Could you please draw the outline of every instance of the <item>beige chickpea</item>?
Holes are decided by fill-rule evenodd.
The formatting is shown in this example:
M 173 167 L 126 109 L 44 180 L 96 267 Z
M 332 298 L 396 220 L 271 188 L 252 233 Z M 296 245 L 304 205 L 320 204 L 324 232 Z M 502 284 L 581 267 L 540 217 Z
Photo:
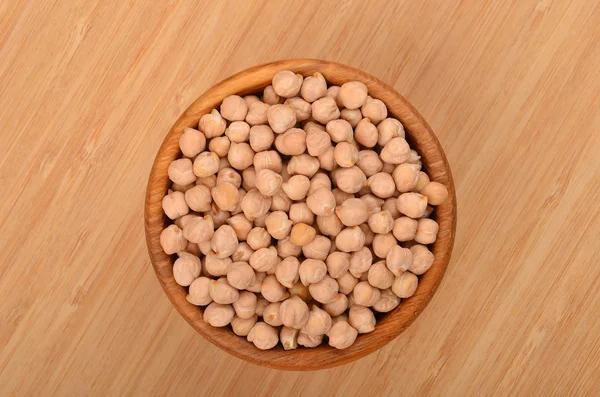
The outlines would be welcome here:
M 226 122 L 221 115 L 218 110 L 214 109 L 211 112 L 202 116 L 199 121 L 198 128 L 208 139 L 223 135 L 226 127 Z
M 254 251 L 249 245 L 247 242 L 241 242 L 235 252 L 231 255 L 231 259 L 234 261 L 248 262 L 251 256 L 254 252 Z
M 337 281 L 330 276 L 326 274 L 321 281 L 314 283 L 309 284 L 309 290 L 312 297 L 317 301 L 324 304 L 332 301 L 337 294 L 339 290 L 338 286 Z
M 290 233 L 290 241 L 294 244 L 299 246 L 303 246 L 310 243 L 314 239 L 316 235 L 316 230 L 312 227 L 304 223 L 298 223 L 293 226 Z
M 242 187 L 247 191 L 248 191 L 256 187 L 256 170 L 254 166 L 251 166 L 246 169 L 242 171 Z
M 358 123 L 355 128 L 354 133 L 354 138 L 362 145 L 368 148 L 373 148 L 377 144 L 378 138 L 378 131 L 377 127 L 373 124 L 369 118 L 362 118 Z
M 328 255 L 325 262 L 327 267 L 328 272 L 331 276 L 336 279 L 341 277 L 349 270 L 350 264 L 350 259 L 351 255 L 348 253 L 336 251 Z
M 204 306 L 209 304 L 212 302 L 212 298 L 210 296 L 209 287 L 211 279 L 204 277 L 197 277 L 189 286 L 189 292 L 187 296 L 186 295 L 186 300 L 192 304 L 199 306 Z
M 233 184 L 229 182 L 222 182 L 212 189 L 211 192 L 212 198 L 217 206 L 224 211 L 232 211 L 236 206 L 238 202 L 239 196 L 239 191 L 237 187 Z M 198 185 L 196 188 L 200 188 Z
M 224 258 L 219 258 L 214 251 L 211 250 L 204 258 L 204 266 L 208 274 L 212 275 L 217 277 L 226 275 L 232 262 L 231 258 L 228 257 Z
M 333 179 L 337 187 L 343 191 L 349 193 L 356 193 L 360 191 L 362 187 L 366 184 L 366 176 L 357 166 L 353 166 L 348 168 L 340 168 L 335 170 L 333 175 Z
M 422 217 L 425 213 L 427 209 L 427 203 L 428 205 L 427 197 L 418 193 L 410 192 L 408 193 L 404 193 L 399 196 L 397 200 L 397 208 L 399 212 L 409 217 L 414 218 L 418 218 Z
M 398 276 L 407 271 L 411 268 L 413 260 L 413 255 L 411 250 L 397 245 L 391 248 L 388 252 L 386 259 L 386 265 L 388 269 L 392 272 L 394 276 Z
M 418 244 L 413 245 L 409 248 L 413 255 L 413 260 L 409 270 L 416 275 L 421 275 L 431 268 L 433 264 L 434 260 L 434 255 L 426 246 Z
M 287 213 L 291 209 L 292 201 L 282 189 L 279 192 L 272 196 L 272 201 L 270 209 L 272 211 L 283 211 Z
M 414 219 L 405 216 L 401 216 L 394 221 L 394 225 L 393 232 L 394 236 L 398 241 L 405 242 L 413 240 L 415 238 L 418 226 L 418 221 Z
M 307 197 L 311 195 L 318 190 L 322 188 L 326 188 L 327 190 L 331 190 L 331 181 L 328 175 L 322 172 L 318 172 L 312 177 L 310 187 L 307 193 Z
M 330 239 L 324 236 L 320 235 L 316 235 L 314 239 L 309 243 L 301 247 L 303 254 L 305 258 L 321 260 L 324 261 L 327 257 L 331 248 L 332 243 Z
M 299 93 L 302 82 L 293 72 L 289 71 L 280 71 L 273 76 L 272 85 L 273 89 L 278 96 L 286 98 L 290 98 L 295 96 Z
M 220 112 L 223 118 L 230 121 L 240 121 L 244 120 L 246 116 L 248 111 L 248 107 L 245 101 L 240 96 L 234 95 L 230 95 L 224 99 L 220 107 Z
M 335 238 L 335 243 L 338 250 L 344 252 L 354 252 L 360 250 L 365 244 L 365 236 L 361 229 L 357 226 L 344 228 Z
M 254 315 L 249 318 L 243 319 L 235 315 L 231 323 L 232 329 L 235 334 L 239 336 L 247 336 L 250 331 L 254 326 L 257 322 L 258 316 Z
M 323 124 L 327 124 L 329 122 L 333 120 L 339 119 L 340 111 L 334 99 L 330 97 L 325 97 L 315 101 L 311 106 L 312 116 L 315 120 Z M 345 120 L 340 120 L 346 122 Z
M 377 127 L 378 135 L 378 144 L 381 146 L 385 146 L 388 142 L 394 138 L 399 137 L 405 138 L 405 133 L 404 128 L 401 123 L 397 120 L 392 118 L 387 118 L 380 122 Z
M 299 274 L 300 280 L 304 286 L 309 286 L 310 284 L 317 283 L 322 281 L 327 272 L 327 268 L 325 264 L 322 260 L 310 259 L 306 259 L 299 265 Z
M 408 163 L 416 164 L 420 165 L 422 164 L 421 159 L 421 157 L 416 150 L 412 149 L 409 157 L 407 160 Z
M 337 163 L 335 162 L 334 153 L 335 148 L 332 146 L 328 148 L 322 153 L 322 154 L 318 156 L 318 159 L 320 167 L 321 168 L 327 171 L 332 171 L 337 167 Z
M 266 150 L 270 148 L 274 142 L 275 136 L 273 130 L 267 125 L 257 125 L 250 128 L 249 137 L 249 143 L 252 149 L 256 152 L 261 152 Z
M 289 217 L 294 224 L 303 223 L 308 225 L 312 225 L 314 221 L 315 217 L 314 215 L 306 203 L 300 202 L 302 203 L 295 203 L 291 205 L 289 213 Z
M 243 99 L 247 106 L 250 107 L 253 103 L 260 102 L 260 98 L 258 96 L 254 95 L 247 95 L 243 97 Z
M 211 205 L 211 209 L 210 211 L 205 213 L 207 215 L 212 219 L 214 226 L 214 228 L 217 228 L 225 224 L 225 220 L 229 218 L 230 214 L 230 212 L 222 210 L 213 202 Z
M 203 320 L 207 323 L 214 327 L 223 327 L 228 325 L 233 319 L 235 313 L 233 307 L 228 304 L 226 305 L 220 304 L 216 302 L 212 302 L 204 309 Z
M 357 278 L 364 273 L 368 271 L 371 266 L 373 261 L 373 257 L 371 252 L 368 247 L 364 247 L 359 250 L 353 253 L 350 258 L 349 267 L 349 271 L 351 275 Z
M 233 184 L 238 190 L 241 186 L 242 180 L 242 176 L 236 171 L 230 167 L 226 167 L 218 171 L 216 183 L 218 185 L 222 183 L 227 182 Z
M 281 302 L 274 302 L 268 304 L 265 308 L 262 314 L 263 320 L 268 324 L 275 327 L 278 327 L 282 325 L 281 317 L 279 313 L 280 305 L 281 307 Z
M 298 348 L 298 343 L 297 339 L 298 339 L 299 330 L 289 327 L 283 327 L 281 328 L 279 337 L 284 350 L 292 350 Z
M 280 104 L 282 100 L 282 99 L 274 90 L 274 86 L 270 85 L 263 90 L 263 94 L 262 101 L 267 104 L 272 105 Z
M 227 280 L 230 285 L 235 288 L 240 290 L 244 290 L 255 282 L 255 273 L 252 267 L 245 262 L 233 262 L 229 267 L 227 274 Z M 254 308 L 251 312 L 254 313 Z M 243 317 L 239 314 L 238 312 L 238 316 Z
M 233 121 L 226 130 L 225 133 L 230 142 L 242 143 L 248 141 L 249 137 L 250 129 L 250 125 L 244 121 Z
M 300 263 L 296 257 L 287 257 L 280 262 L 277 266 L 275 273 L 275 275 L 280 284 L 287 288 L 291 288 L 298 282 L 299 278 L 299 269 Z
M 180 137 L 179 141 L 179 145 L 182 152 L 185 157 L 192 158 L 199 154 L 201 152 L 205 150 L 206 146 L 206 138 L 203 133 L 195 129 L 186 127 Z
M 357 109 L 362 107 L 366 103 L 368 92 L 367 87 L 363 83 L 355 81 L 351 81 L 343 84 L 340 88 L 339 92 L 339 96 L 344 108 L 351 109 Z
M 278 282 L 275 275 L 267 275 L 264 279 L 261 285 L 261 291 L 260 291 L 264 298 L 271 302 L 279 302 L 284 300 L 289 297 L 289 293 L 287 292 L 285 287 Z
M 382 313 L 386 313 L 391 311 L 395 309 L 400 303 L 400 298 L 393 293 L 392 288 L 381 291 L 381 296 L 379 300 L 372 306 L 373 310 Z
M 375 234 L 372 244 L 372 248 L 375 255 L 380 258 L 385 259 L 389 251 L 393 246 L 397 245 L 397 241 L 391 232 L 386 234 Z
M 392 174 L 396 166 L 395 164 L 392 164 L 384 162 L 383 165 L 383 167 L 381 171 L 390 174 Z
M 367 278 L 368 282 L 373 286 L 380 289 L 386 289 L 391 287 L 394 281 L 394 274 L 390 271 L 386 265 L 386 261 L 379 261 L 374 264 L 370 267 L 368 271 Z
M 269 210 L 272 202 L 272 198 L 267 196 L 263 196 L 258 189 L 254 188 L 247 192 L 243 198 L 241 202 L 241 208 L 245 216 L 250 220 L 254 220 L 266 214 Z
M 193 172 L 196 176 L 201 177 L 206 177 L 217 173 L 219 166 L 219 158 L 217 154 L 212 152 L 201 152 L 195 159 L 193 165 Z
M 405 272 L 396 277 L 392 286 L 392 290 L 397 297 L 401 298 L 408 298 L 414 295 L 418 286 L 418 280 L 417 276 L 410 272 Z
M 291 296 L 297 296 L 299 297 L 304 301 L 308 303 L 312 300 L 312 296 L 311 296 L 309 291 L 308 286 L 304 286 L 301 282 L 296 282 L 292 287 L 288 289 L 288 293 L 289 292 Z
M 349 323 L 345 321 L 341 321 L 334 323 L 327 335 L 329 338 L 329 345 L 337 349 L 345 349 L 351 346 L 355 341 L 358 334 L 357 330 L 351 327 Z
M 401 137 L 397 137 L 390 140 L 382 149 L 380 153 L 380 157 L 383 162 L 391 164 L 400 164 L 405 162 L 408 158 L 410 154 L 410 148 L 408 144 L 404 138 Z
M 394 181 L 391 175 L 383 172 L 380 172 L 375 174 L 368 178 L 367 183 L 374 195 L 381 198 L 386 199 L 392 197 L 396 189 Z
M 302 329 L 302 333 L 315 337 L 317 336 L 326 334 L 330 329 L 332 325 L 332 320 L 330 315 L 324 310 L 315 305 L 313 305 L 308 315 L 308 319 L 306 323 Z
M 256 312 L 255 312 L 257 316 L 263 316 L 267 306 L 271 303 L 265 299 L 262 295 L 257 295 L 257 301 Z M 259 274 L 263 274 L 263 275 L 262 279 L 264 280 L 266 274 L 262 273 L 257 273 L 257 277 Z M 257 292 L 260 292 L 260 287 L 259 285 L 259 291 Z M 253 292 L 255 291 L 250 291 Z
M 424 172 L 423 171 L 419 171 L 418 183 L 416 184 L 412 190 L 415 192 L 420 192 L 424 187 L 430 183 L 430 179 L 428 175 Z
M 396 197 L 392 197 L 387 199 L 381 207 L 381 211 L 387 211 L 391 216 L 394 221 L 401 216 L 401 215 L 397 208 L 396 203 Z
M 284 259 L 284 260 L 289 257 L 296 257 L 300 255 L 302 251 L 300 247 L 292 243 L 289 236 L 282 239 L 278 240 L 277 245 L 277 250 L 278 256 Z
M 210 216 L 206 216 L 202 217 L 195 217 L 189 220 L 183 229 L 183 237 L 187 240 L 199 244 L 207 240 L 211 240 L 214 235 L 214 222 Z
M 313 193 L 308 196 L 306 202 L 308 206 L 313 213 L 318 216 L 323 216 L 332 215 L 336 206 L 335 198 L 332 192 L 328 189 L 322 186 Z
M 218 171 L 220 171 L 223 169 L 230 169 L 231 167 L 231 165 L 226 157 L 221 157 L 219 161 L 219 166 Z
M 412 190 L 416 187 L 419 182 L 420 178 L 420 165 L 416 164 L 404 163 L 397 166 L 392 173 L 392 177 L 396 188 L 401 193 L 408 192 Z
M 421 189 L 420 192 L 423 195 L 427 197 L 429 204 L 434 205 L 440 205 L 447 199 L 449 195 L 448 190 L 445 185 L 437 182 L 430 182 Z
M 211 252 L 210 241 L 211 240 L 208 240 L 201 243 L 197 244 L 196 245 L 198 246 L 199 250 L 202 255 L 207 255 L 210 250 Z M 200 256 L 199 254 L 198 256 Z
M 350 272 L 345 272 L 343 275 L 337 278 L 338 285 L 340 293 L 347 295 L 351 294 L 354 288 L 359 281 L 358 279 L 353 276 Z
M 337 293 L 331 302 L 322 305 L 323 310 L 333 317 L 338 316 L 344 313 L 348 307 L 348 297 L 342 293 Z
M 379 289 L 374 287 L 370 285 L 368 281 L 361 281 L 354 287 L 353 294 L 354 303 L 361 306 L 370 307 L 374 304 L 380 299 L 381 293 Z
M 281 188 L 282 182 L 282 177 L 277 173 L 269 169 L 264 168 L 257 172 L 256 179 L 256 187 L 262 195 L 268 197 L 273 196 L 279 192 Z
M 249 233 L 247 237 L 246 241 L 251 248 L 256 251 L 256 250 L 269 247 L 271 244 L 271 237 L 269 233 L 265 229 L 261 227 L 254 227 Z
M 210 151 L 218 155 L 220 158 L 226 156 L 229 150 L 231 142 L 227 136 L 216 137 L 211 139 L 208 146 Z
M 303 175 L 295 175 L 290 177 L 288 181 L 282 184 L 282 189 L 290 199 L 297 201 L 305 198 L 311 184 L 309 178 Z
M 375 234 L 368 225 L 368 223 L 364 223 L 360 225 L 359 226 L 359 227 L 365 236 L 365 245 L 369 246 L 372 245 L 372 242 L 374 238 Z
M 294 109 L 288 106 L 281 104 L 276 104 L 269 107 L 267 111 L 267 116 L 268 122 L 271 128 L 275 133 L 280 134 L 286 131 L 291 128 L 297 123 L 296 116 Z
M 367 333 L 372 332 L 375 328 L 376 320 L 373 312 L 369 308 L 362 306 L 358 305 L 354 305 L 349 311 L 349 322 L 352 327 L 357 330 L 359 334 Z
M 415 237 L 415 242 L 426 245 L 429 244 L 433 244 L 437 238 L 437 234 L 439 230 L 439 225 L 434 220 L 427 218 L 422 218 L 418 220 L 418 225 Z
M 312 108 L 310 103 L 299 97 L 288 98 L 284 103 L 284 105 L 291 107 L 294 111 L 296 115 L 296 119 L 298 122 L 306 120 L 310 118 L 312 114 Z
M 201 263 L 199 258 L 191 254 L 186 254 L 181 256 L 174 262 L 173 269 L 173 275 L 175 280 L 179 285 L 184 286 L 189 286 L 195 279 L 199 277 L 201 269 Z
M 339 96 L 340 88 L 339 86 L 331 86 L 327 89 L 326 94 L 326 96 L 333 98 L 336 102 L 338 108 L 343 108 L 343 104 Z
M 378 154 L 372 150 L 363 150 L 358 153 L 358 159 L 356 164 L 359 168 L 366 175 L 364 176 L 370 177 L 382 171 L 383 167 L 383 163 L 380 159 Z
M 387 116 L 387 109 L 385 105 L 382 101 L 378 99 L 374 99 L 370 97 L 367 97 L 367 100 L 361 108 L 361 112 L 365 118 L 370 118 L 372 122 L 376 125 L 383 121 Z
M 351 199 L 355 198 L 354 194 L 343 192 L 340 188 L 336 188 L 332 190 L 336 203 L 336 206 L 340 206 L 344 202 L 349 199 Z
M 277 239 L 281 239 L 286 238 L 289 234 L 293 225 L 293 223 L 288 217 L 287 213 L 280 211 L 275 211 L 268 215 L 265 221 L 265 226 L 268 232 L 273 238 Z
M 240 291 L 238 300 L 233 303 L 233 307 L 237 317 L 247 319 L 254 317 L 257 303 L 257 298 L 255 294 L 247 291 Z
M 350 123 L 342 119 L 334 119 L 326 123 L 326 131 L 330 137 L 332 142 L 339 143 L 343 142 L 350 143 L 354 141 L 353 131 Z
M 256 153 L 254 157 L 254 166 L 257 173 L 263 169 L 269 169 L 277 173 L 282 173 L 283 166 L 281 158 L 278 152 L 272 150 L 268 150 L 262 152 Z
M 307 305 L 299 296 L 293 296 L 281 303 L 279 310 L 279 316 L 283 325 L 289 327 L 296 329 L 301 329 L 306 325 L 309 319 L 309 310 Z
M 168 169 L 168 175 L 171 181 L 177 184 L 182 185 L 188 185 L 194 183 L 196 179 L 196 175 L 194 175 L 192 163 L 191 159 L 185 158 L 180 158 L 182 159 L 175 160 L 170 163 Z
M 210 295 L 214 302 L 225 305 L 230 304 L 238 300 L 239 296 L 238 290 L 230 285 L 227 281 L 227 279 L 222 277 L 216 280 L 211 280 L 209 287 L 209 291 Z
M 322 130 L 320 131 L 325 131 L 325 126 L 320 123 L 313 120 L 308 120 L 310 121 L 305 121 L 302 126 L 302 127 L 307 133 L 310 129 L 314 128 Z
M 318 159 L 307 154 L 303 154 L 296 156 L 292 156 L 287 166 L 287 172 L 291 175 L 304 175 L 310 178 L 316 174 L 319 169 L 320 164 Z
M 173 191 L 181 192 L 184 193 L 191 188 L 196 184 L 192 183 L 185 185 L 181 185 L 174 182 L 171 185 L 170 189 Z
M 348 121 L 353 128 L 356 128 L 359 123 L 363 118 L 360 109 L 342 109 L 340 112 L 340 118 L 344 120 Z M 355 137 L 357 140 L 356 136 Z
M 299 332 L 297 341 L 299 345 L 309 348 L 313 348 L 316 347 L 321 344 L 323 339 L 323 335 L 318 335 L 320 336 L 313 337 L 301 332 Z
M 273 327 L 269 325 L 264 322 L 257 322 L 247 335 L 247 340 L 255 345 L 259 349 L 263 350 L 267 350 L 271 349 L 276 346 L 279 340 L 277 328 Z
M 267 248 L 258 248 L 251 256 L 249 262 L 250 266 L 254 269 L 259 272 L 268 272 L 272 269 L 276 268 L 278 262 L 277 255 L 277 251 L 275 247 L 271 246 Z
M 233 142 L 230 146 L 229 152 L 227 154 L 227 159 L 232 167 L 237 170 L 243 170 L 247 168 L 253 164 L 254 157 L 255 153 L 254 152 L 248 143 L 237 143 Z
M 189 210 L 188 204 L 186 202 L 184 193 L 180 192 L 174 192 L 170 191 L 162 200 L 162 206 L 163 210 L 168 217 L 173 220 L 188 214 Z
M 191 221 L 198 217 L 198 215 L 191 213 L 187 213 L 189 214 L 184 215 L 181 217 L 174 220 L 174 224 L 178 227 L 183 230 L 184 227 Z
M 317 72 L 311 76 L 305 78 L 301 88 L 300 93 L 303 99 L 310 103 L 314 102 L 325 96 L 327 91 L 327 84 L 325 79 L 322 74 Z
M 275 142 L 275 146 L 280 153 L 284 155 L 300 155 L 306 151 L 306 134 L 303 129 L 297 128 L 291 128 L 276 137 Z
M 371 215 L 368 220 L 368 224 L 370 228 L 374 233 L 381 234 L 386 234 L 390 233 L 393 229 L 394 225 L 394 220 L 392 216 L 389 211 L 384 210 Z
M 332 146 L 330 137 L 328 133 L 317 128 L 312 128 L 307 130 L 306 137 L 306 147 L 310 155 L 317 157 L 323 154 Z
M 319 229 L 322 234 L 327 236 L 334 237 L 338 235 L 341 231 L 343 229 L 343 225 L 339 219 L 335 214 L 324 216 L 317 216 L 316 221 L 317 225 Z
M 196 183 L 196 185 L 204 186 L 210 189 L 211 189 L 216 186 L 216 175 L 213 174 L 206 177 L 197 178 Z
M 334 153 L 334 158 L 337 164 L 341 167 L 347 168 L 355 165 L 358 159 L 358 150 L 352 145 L 347 142 L 340 142 L 335 146 Z
M 335 212 L 338 217 L 342 223 L 346 226 L 357 226 L 367 221 L 369 214 L 368 216 L 367 206 L 364 201 L 358 198 L 352 198 L 344 201 L 341 205 L 336 207 Z
M 226 222 L 229 226 L 231 226 L 235 233 L 239 241 L 244 241 L 253 227 L 252 222 L 247 219 L 243 214 L 237 214 L 227 219 Z
M 227 225 L 222 225 L 215 231 L 211 239 L 211 246 L 212 250 L 216 253 L 217 257 L 222 259 L 229 256 L 234 253 L 237 248 L 238 244 L 238 240 L 235 232 L 231 226 Z

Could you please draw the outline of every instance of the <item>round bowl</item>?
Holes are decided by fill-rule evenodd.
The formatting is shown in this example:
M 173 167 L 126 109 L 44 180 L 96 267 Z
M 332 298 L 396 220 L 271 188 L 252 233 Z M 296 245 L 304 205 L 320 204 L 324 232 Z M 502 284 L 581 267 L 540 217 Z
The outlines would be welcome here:
M 189 324 L 206 339 L 223 350 L 246 361 L 272 368 L 287 370 L 315 370 L 337 366 L 361 358 L 379 349 L 396 337 L 413 322 L 429 302 L 439 285 L 449 261 L 455 236 L 456 216 L 455 188 L 448 162 L 437 138 L 425 120 L 409 102 L 391 87 L 372 76 L 348 66 L 328 61 L 305 59 L 292 59 L 256 66 L 236 74 L 215 85 L 202 95 L 182 114 L 166 136 L 155 159 L 148 182 L 145 206 L 145 228 L 148 251 L 159 282 L 174 306 Z M 370 95 L 383 101 L 387 107 L 390 115 L 400 120 L 405 127 L 407 139 L 411 145 L 422 157 L 423 167 L 433 180 L 448 186 L 449 199 L 437 208 L 434 214 L 439 226 L 438 238 L 431 248 L 435 258 L 433 266 L 420 279 L 416 292 L 411 298 L 404 300 L 394 311 L 378 317 L 378 322 L 373 332 L 359 335 L 355 343 L 348 349 L 338 350 L 328 345 L 286 351 L 279 345 L 272 350 L 262 351 L 242 337 L 236 335 L 228 328 L 215 328 L 204 322 L 202 309 L 189 303 L 186 299 L 186 289 L 178 285 L 173 278 L 173 265 L 175 256 L 165 255 L 160 244 L 160 234 L 168 220 L 162 211 L 161 202 L 171 183 L 167 174 L 168 165 L 181 155 L 178 142 L 185 127 L 196 127 L 201 116 L 217 107 L 224 98 L 233 94 L 245 95 L 258 92 L 269 84 L 276 73 L 283 70 L 289 70 L 307 76 L 319 71 L 331 84 L 340 85 L 348 81 L 362 81 L 368 88 Z

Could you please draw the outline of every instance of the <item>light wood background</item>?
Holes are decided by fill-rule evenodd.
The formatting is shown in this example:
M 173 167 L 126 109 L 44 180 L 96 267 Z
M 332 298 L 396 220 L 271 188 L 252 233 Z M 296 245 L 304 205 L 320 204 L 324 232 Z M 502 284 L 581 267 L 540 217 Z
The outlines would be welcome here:
M 600 381 L 600 3 L 591 0 L 423 1 L 291 1 L 3 0 L 0 9 L 0 395 L 301 395 L 537 395 L 599 395 Z M 292 373 L 264 369 L 230 357 L 198 336 L 178 315 L 161 290 L 150 265 L 144 241 L 142 213 L 147 176 L 155 154 L 169 127 L 192 101 L 215 82 L 255 64 L 296 56 L 335 60 L 367 71 L 394 86 L 418 108 L 439 136 L 452 166 L 457 188 L 459 222 L 453 259 L 437 294 L 419 319 L 393 343 L 359 362 L 315 373 Z

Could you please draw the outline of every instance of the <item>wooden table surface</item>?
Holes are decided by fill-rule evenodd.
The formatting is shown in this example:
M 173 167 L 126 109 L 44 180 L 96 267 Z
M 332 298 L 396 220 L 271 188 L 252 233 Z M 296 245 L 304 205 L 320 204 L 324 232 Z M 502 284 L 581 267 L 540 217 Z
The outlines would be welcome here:
M 593 0 L 431 1 L 284 1 L 8 0 L 0 2 L 0 298 L 0 395 L 278 395 L 506 395 L 599 395 L 600 383 L 600 6 Z M 146 180 L 155 154 L 168 129 L 191 102 L 214 83 L 249 66 L 273 60 L 300 57 L 329 59 L 355 66 L 391 84 L 418 108 L 439 136 L 451 164 L 457 188 L 459 222 L 453 258 L 441 286 L 428 307 L 409 329 L 385 348 L 357 362 L 327 371 L 300 373 L 275 371 L 251 365 L 225 354 L 196 334 L 172 307 L 159 286 L 148 260 L 143 231 L 143 206 Z

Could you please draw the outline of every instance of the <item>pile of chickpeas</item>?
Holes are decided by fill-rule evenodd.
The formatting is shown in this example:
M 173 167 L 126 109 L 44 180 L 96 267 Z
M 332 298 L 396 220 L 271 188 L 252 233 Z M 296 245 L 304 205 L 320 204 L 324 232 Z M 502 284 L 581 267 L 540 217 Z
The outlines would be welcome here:
M 420 155 L 407 144 L 403 124 L 389 116 L 383 101 L 369 97 L 366 85 L 355 81 L 330 87 L 320 72 L 305 78 L 288 70 L 276 74 L 261 96 L 228 96 L 219 107 L 201 117 L 197 129 L 186 128 L 179 139 L 182 157 L 169 164 L 168 172 L 172 187 L 162 201 L 164 212 L 174 222 L 163 230 L 160 241 L 166 254 L 178 254 L 172 269 L 175 281 L 188 289 L 187 300 L 192 304 L 204 307 L 203 320 L 216 328 L 230 326 L 235 334 L 244 337 L 260 349 L 271 349 L 280 342 L 285 350 L 317 346 L 324 342 L 338 349 L 350 348 L 359 334 L 372 332 L 376 325 L 376 314 L 389 312 L 415 293 L 420 276 L 432 266 L 435 257 L 427 246 L 437 241 L 438 225 L 430 216 L 434 206 L 442 204 L 448 197 L 447 187 L 432 180 L 421 169 Z

